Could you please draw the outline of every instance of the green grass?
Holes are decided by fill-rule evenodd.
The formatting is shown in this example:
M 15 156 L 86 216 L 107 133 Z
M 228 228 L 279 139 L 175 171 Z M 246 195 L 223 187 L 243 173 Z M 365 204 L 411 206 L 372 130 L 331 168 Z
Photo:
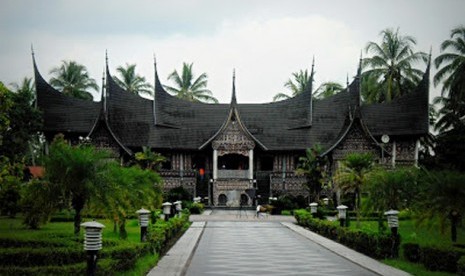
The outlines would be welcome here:
M 19 240 L 42 240 L 45 242 L 51 240 L 65 240 L 70 242 L 70 246 L 80 246 L 83 250 L 83 243 L 84 229 L 80 230 L 79 240 L 75 240 L 73 222 L 52 222 L 47 224 L 36 230 L 32 230 L 23 225 L 21 218 L 0 218 L 0 238 L 7 238 Z M 113 222 L 109 220 L 96 220 L 105 225 L 102 235 L 103 241 L 114 241 L 119 245 L 140 243 L 140 228 L 136 219 L 126 221 L 126 228 L 128 235 L 126 240 L 120 240 L 119 235 L 113 231 Z M 133 269 L 125 272 L 118 273 L 118 275 L 145 275 L 150 269 L 156 265 L 159 259 L 159 254 L 146 254 L 146 255 L 138 259 Z M 88 221 L 87 219 L 82 222 Z
M 399 222 L 399 226 L 398 230 L 401 237 L 401 244 L 406 243 L 417 243 L 423 246 L 428 245 L 453 246 L 450 237 L 450 228 L 446 228 L 444 232 L 442 232 L 437 224 L 425 225 L 417 226 L 413 220 L 404 220 Z M 444 272 L 435 272 L 427 270 L 423 265 L 410 262 L 404 259 L 402 245 L 400 251 L 400 257 L 397 259 L 388 259 L 381 261 L 386 264 L 398 268 L 414 275 L 437 276 L 450 276 L 455 274 Z M 363 231 L 378 233 L 378 221 L 360 221 L 360 227 L 357 227 L 357 222 L 353 219 L 350 223 L 350 229 L 360 229 Z M 458 238 L 457 242 L 461 244 L 465 244 L 465 230 L 463 227 L 458 229 Z M 387 223 L 383 221 L 386 227 L 386 232 L 391 231 L 387 227 Z

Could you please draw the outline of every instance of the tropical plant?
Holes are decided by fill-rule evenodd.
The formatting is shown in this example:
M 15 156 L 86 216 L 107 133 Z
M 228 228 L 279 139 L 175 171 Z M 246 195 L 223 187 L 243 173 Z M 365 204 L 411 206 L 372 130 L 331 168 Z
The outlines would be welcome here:
M 81 216 L 82 210 L 93 194 L 92 190 L 99 186 L 103 177 L 106 173 L 111 153 L 101 150 L 97 150 L 92 146 L 86 145 L 82 145 L 74 147 L 68 144 L 63 138 L 63 136 L 57 136 L 51 145 L 49 150 L 49 154 L 45 161 L 45 177 L 50 183 L 56 202 L 70 203 L 75 212 L 74 221 L 74 232 L 77 236 L 80 230 Z M 107 193 L 112 193 L 112 190 L 108 190 Z
M 366 179 L 366 183 L 363 191 L 369 193 L 366 202 L 366 209 L 384 212 L 391 209 L 400 210 L 411 207 L 413 201 L 418 193 L 418 168 L 404 168 L 392 170 L 387 170 L 380 168 L 371 172 Z
M 308 71 L 306 70 L 299 70 L 299 72 L 295 72 L 291 74 L 293 78 L 288 80 L 284 85 L 284 87 L 289 89 L 291 92 L 291 96 L 288 95 L 284 93 L 280 93 L 276 94 L 273 98 L 273 101 L 276 101 L 284 99 L 288 99 L 292 97 L 294 97 L 304 92 L 311 83 L 310 81 L 313 81 L 313 75 L 309 75 Z
M 371 153 L 350 153 L 342 160 L 341 165 L 337 170 L 334 176 L 334 181 L 336 185 L 344 194 L 353 193 L 355 196 L 355 200 L 354 209 L 357 215 L 357 223 L 359 220 L 359 212 L 361 204 L 361 192 L 364 187 L 366 183 L 368 174 L 369 174 L 373 167 L 373 157 Z
M 438 171 L 434 172 L 424 172 L 421 182 L 423 188 L 418 198 L 418 201 L 416 207 L 419 223 L 427 221 L 431 221 L 435 218 L 439 219 L 441 229 L 444 230 L 447 221 L 450 221 L 451 237 L 452 242 L 457 242 L 457 228 L 462 218 L 465 207 L 465 174 L 454 171 Z
M 22 93 L 32 95 L 30 105 L 34 101 L 35 89 L 35 85 L 32 79 L 33 78 L 24 77 L 20 84 L 16 83 L 13 83 L 11 84 L 13 88 L 16 93 Z
M 312 148 L 306 148 L 306 156 L 298 158 L 300 162 L 296 171 L 296 175 L 302 175 L 306 176 L 307 180 L 306 185 L 308 190 L 310 194 L 314 197 L 313 200 L 317 202 L 319 201 L 319 196 L 323 186 L 326 180 L 326 171 L 328 163 L 328 160 L 326 156 L 321 156 L 322 152 L 323 152 L 322 148 L 319 144 L 315 144 Z
M 420 81 L 423 74 L 421 70 L 412 67 L 413 64 L 422 60 L 426 62 L 428 58 L 426 54 L 422 52 L 414 52 L 413 48 L 416 44 L 416 40 L 411 36 L 404 36 L 399 33 L 399 29 L 395 30 L 388 28 L 380 32 L 382 39 L 381 43 L 369 42 L 365 49 L 367 53 L 373 54 L 373 56 L 363 59 L 363 67 L 370 69 L 365 71 L 362 77 L 368 74 L 376 77 L 379 82 L 379 101 L 391 101 L 392 99 L 400 96 L 413 87 Z
M 183 63 L 181 75 L 175 70 L 168 76 L 168 80 L 172 80 L 176 87 L 164 85 L 164 88 L 169 92 L 173 94 L 178 98 L 190 101 L 197 102 L 209 102 L 218 103 L 218 101 L 213 95 L 211 91 L 207 89 L 207 74 L 203 73 L 195 79 L 192 68 L 194 63 Z
M 453 29 L 451 32 L 450 39 L 444 41 L 441 45 L 440 49 L 443 53 L 434 59 L 435 66 L 440 70 L 435 75 L 434 80 L 434 84 L 437 85 L 442 81 L 442 96 L 447 96 L 453 100 L 465 101 L 465 27 L 461 26 Z
M 145 77 L 136 74 L 135 71 L 136 64 L 126 64 L 126 67 L 120 66 L 116 69 L 119 74 L 120 78 L 115 75 L 115 80 L 117 83 L 119 85 L 127 91 L 131 93 L 139 95 L 143 94 L 148 95 L 153 95 L 153 90 L 151 84 L 147 83 Z
M 99 88 L 94 79 L 91 79 L 85 66 L 78 63 L 74 61 L 62 61 L 62 64 L 58 67 L 53 68 L 50 73 L 54 75 L 50 80 L 50 84 L 58 90 L 62 91 L 63 94 L 73 97 L 86 100 L 92 100 L 93 97 L 89 90 L 93 90 L 98 91 Z
M 167 160 L 163 155 L 155 152 L 152 152 L 150 148 L 146 146 L 142 147 L 143 152 L 138 152 L 135 154 L 135 158 L 140 167 L 144 169 L 154 170 L 157 171 L 161 169 L 161 164 Z
M 344 90 L 344 87 L 340 84 L 336 82 L 326 82 L 322 84 L 321 84 L 319 88 L 315 90 L 314 97 L 317 99 L 322 99 L 330 97 Z
M 10 121 L 10 119 L 8 115 L 13 105 L 13 102 L 11 98 L 11 94 L 9 90 L 6 88 L 2 82 L 0 82 L 0 146 L 2 146 L 4 137 L 4 133 L 9 129 Z
M 29 152 L 29 143 L 37 133 L 37 131 L 41 128 L 42 124 L 41 112 L 33 106 L 34 94 L 31 92 L 30 79 L 25 78 L 22 86 L 13 85 L 18 88 L 16 93 L 12 92 L 5 88 L 3 90 L 2 94 L 5 98 L 5 102 L 1 105 L 6 105 L 10 108 L 5 109 L 0 116 L 0 120 L 5 120 L 1 118 L 4 118 L 8 120 L 8 125 L 6 129 L 1 131 L 1 136 L 0 151 L 2 155 L 6 156 L 13 162 L 17 162 L 23 159 L 25 155 Z

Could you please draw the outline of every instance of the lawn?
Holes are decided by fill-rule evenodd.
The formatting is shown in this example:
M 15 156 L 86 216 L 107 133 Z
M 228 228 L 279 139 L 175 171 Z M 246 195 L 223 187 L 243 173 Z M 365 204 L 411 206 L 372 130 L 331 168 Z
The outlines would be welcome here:
M 82 259 L 84 250 L 83 246 L 84 228 L 78 238 L 73 235 L 73 222 L 51 222 L 36 230 L 27 229 L 22 223 L 21 218 L 1 218 L 0 220 L 0 267 L 6 275 L 21 274 L 37 274 L 29 271 L 20 271 L 16 269 L 30 268 L 35 269 L 42 266 L 62 266 L 66 265 L 71 267 L 67 274 L 80 274 L 76 272 L 85 267 L 85 262 L 75 260 Z M 109 220 L 97 220 L 106 226 L 103 231 L 103 248 L 99 253 L 101 257 L 99 263 L 103 266 L 102 270 L 111 271 L 111 275 L 144 275 L 158 263 L 159 253 L 150 253 L 149 244 L 140 242 L 140 228 L 136 219 L 127 220 L 126 227 L 128 235 L 126 240 L 120 240 L 118 233 L 113 232 L 113 222 Z M 125 271 L 121 272 L 115 271 L 121 263 L 119 258 L 134 260 L 131 265 L 123 264 Z M 57 252 L 65 252 L 66 256 L 56 258 Z M 21 257 L 22 261 L 15 258 L 19 254 L 27 254 L 26 258 Z M 41 271 L 36 273 L 42 275 L 55 273 Z M 178 234 L 170 237 L 177 238 Z M 13 267 L 12 271 L 7 269 Z M 51 267 L 52 271 L 56 268 Z
M 413 220 L 400 220 L 398 230 L 401 237 L 401 244 L 406 243 L 417 243 L 423 246 L 429 245 L 447 246 L 451 246 L 452 244 L 450 237 L 450 228 L 446 227 L 443 232 L 437 224 L 431 223 L 431 225 L 422 225 L 418 226 Z M 397 259 L 386 259 L 381 262 L 408 272 L 414 275 L 437 276 L 451 276 L 455 274 L 444 272 L 435 272 L 427 270 L 422 264 L 413 263 L 404 259 L 402 245 L 400 251 L 400 257 Z M 361 221 L 360 229 L 357 226 L 356 221 L 351 221 L 350 228 L 355 229 L 359 229 L 369 232 L 378 232 L 378 221 Z M 465 244 L 465 230 L 463 227 L 458 229 L 458 238 L 457 243 L 461 244 Z M 390 231 L 388 227 L 385 231 Z M 386 222 L 383 223 L 387 226 Z

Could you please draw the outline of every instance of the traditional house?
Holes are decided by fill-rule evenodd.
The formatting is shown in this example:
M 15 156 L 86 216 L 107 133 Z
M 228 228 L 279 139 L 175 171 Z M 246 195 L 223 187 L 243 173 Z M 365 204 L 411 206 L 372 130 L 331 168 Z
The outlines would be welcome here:
M 52 88 L 42 77 L 34 60 L 34 66 L 38 106 L 43 113 L 44 124 L 43 131 L 49 143 L 58 132 L 64 134 L 66 138 L 75 143 L 79 143 L 79 137 L 88 137 L 95 146 L 112 149 L 122 160 L 128 160 L 145 145 L 167 157 L 169 161 L 165 163 L 161 172 L 166 190 L 181 186 L 196 196 L 208 197 L 213 205 L 235 206 L 241 203 L 251 205 L 256 195 L 266 198 L 272 195 L 287 194 L 309 196 L 304 184 L 306 179 L 295 174 L 298 159 L 305 154 L 305 150 L 317 144 L 321 145 L 334 170 L 348 152 L 371 152 L 381 164 L 392 166 L 418 163 L 419 138 L 428 133 L 429 66 L 418 87 L 391 102 L 376 104 L 361 104 L 360 87 L 360 67 L 357 75 L 344 91 L 325 99 L 317 100 L 312 97 L 312 85 L 302 94 L 283 101 L 259 104 L 246 104 L 238 103 L 233 75 L 231 100 L 229 104 L 209 104 L 182 100 L 167 93 L 159 81 L 155 63 L 155 91 L 153 99 L 146 99 L 130 93 L 118 86 L 110 74 L 107 61 L 106 75 L 102 80 L 102 97 L 100 102 L 86 101 L 69 97 Z

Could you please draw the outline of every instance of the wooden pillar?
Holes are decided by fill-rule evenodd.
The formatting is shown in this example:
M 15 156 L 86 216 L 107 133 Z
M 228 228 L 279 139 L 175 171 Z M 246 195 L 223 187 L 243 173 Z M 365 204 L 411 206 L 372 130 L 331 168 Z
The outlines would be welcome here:
M 249 151 L 249 179 L 252 180 L 253 178 L 253 158 L 254 160 L 253 155 L 253 149 L 252 149 L 250 150 Z
M 396 162 L 396 143 L 397 142 L 393 141 L 392 146 L 392 167 L 395 168 Z
M 217 179 L 218 165 L 218 153 L 216 149 L 214 149 L 213 152 L 213 179 L 215 180 Z

